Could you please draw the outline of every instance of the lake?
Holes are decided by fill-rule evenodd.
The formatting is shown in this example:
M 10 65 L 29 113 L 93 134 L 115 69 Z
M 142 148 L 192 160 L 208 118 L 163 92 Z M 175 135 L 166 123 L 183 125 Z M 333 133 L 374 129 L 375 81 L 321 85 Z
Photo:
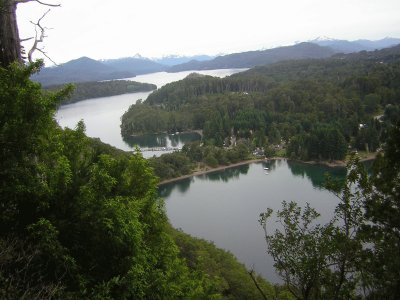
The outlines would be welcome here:
M 253 268 L 270 282 L 279 283 L 279 278 L 274 270 L 272 258 L 266 253 L 266 246 L 263 229 L 258 223 L 259 215 L 269 207 L 276 211 L 280 209 L 282 200 L 295 201 L 303 208 L 307 202 L 321 214 L 320 222 L 325 222 L 330 219 L 338 200 L 334 195 L 321 187 L 324 179 L 324 173 L 329 172 L 335 177 L 343 178 L 347 171 L 343 168 L 329 168 L 318 165 L 310 165 L 284 160 L 274 160 L 265 162 L 254 163 L 190 178 L 161 186 L 159 190 L 160 195 L 165 199 L 167 214 L 174 228 L 180 228 L 186 233 L 214 242 L 216 246 L 231 252 L 243 263 L 249 268 Z M 268 227 L 270 232 L 274 231 L 277 227 L 276 223 L 270 222 Z M 269 168 L 268 175 L 263 168 Z
M 124 112 L 139 99 L 145 100 L 151 92 L 136 93 L 114 96 L 90 99 L 62 106 L 57 110 L 56 119 L 61 126 L 64 127 L 74 128 L 81 119 L 84 120 L 86 127 L 86 134 L 91 137 L 98 137 L 105 143 L 109 144 L 125 151 L 130 151 L 134 149 L 134 139 L 123 141 L 120 131 L 120 119 Z M 185 71 L 176 73 L 160 72 L 137 76 L 132 78 L 127 78 L 127 80 L 156 84 L 158 88 L 168 83 L 182 79 L 194 71 Z M 170 135 L 162 134 L 153 137 L 149 136 L 142 139 L 142 142 L 147 139 L 154 145 L 156 140 L 157 146 L 145 145 L 141 143 L 141 147 L 166 147 L 171 144 L 176 144 L 176 147 L 181 147 L 185 142 L 197 139 L 200 136 L 192 135 L 184 135 L 178 138 L 178 142 Z M 225 77 L 248 69 L 222 69 L 220 70 L 214 70 L 196 71 L 196 73 L 220 77 Z M 155 155 L 159 155 L 168 151 L 144 151 L 142 156 L 149 157 Z

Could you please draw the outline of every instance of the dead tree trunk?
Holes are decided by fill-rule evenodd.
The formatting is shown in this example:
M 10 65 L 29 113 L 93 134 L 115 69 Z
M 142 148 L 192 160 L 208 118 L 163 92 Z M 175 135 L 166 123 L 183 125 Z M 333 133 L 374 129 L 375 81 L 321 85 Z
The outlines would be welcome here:
M 17 23 L 16 14 L 17 2 L 13 0 L 0 0 L 0 65 L 3 67 L 7 67 L 11 63 L 15 61 L 22 62 L 21 46 Z

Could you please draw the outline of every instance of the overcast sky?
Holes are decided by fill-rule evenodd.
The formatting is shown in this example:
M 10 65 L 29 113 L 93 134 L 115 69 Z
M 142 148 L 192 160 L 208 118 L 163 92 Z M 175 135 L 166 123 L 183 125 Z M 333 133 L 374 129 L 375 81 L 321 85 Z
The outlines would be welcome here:
M 59 0 L 48 0 L 48 3 L 60 3 L 62 7 L 52 8 L 41 24 L 53 28 L 47 31 L 48 36 L 44 43 L 48 55 L 59 64 L 83 56 L 87 56 L 95 59 L 128 57 L 138 53 L 147 57 L 159 57 L 171 54 L 179 54 L 183 55 L 231 53 L 293 44 L 298 41 L 306 41 L 322 36 L 339 39 L 355 40 L 360 38 L 376 40 L 388 36 L 400 38 L 400 0 L 209 0 Z M 34 2 L 19 4 L 17 12 L 21 38 L 34 36 L 33 25 L 28 21 L 36 21 L 49 9 Z

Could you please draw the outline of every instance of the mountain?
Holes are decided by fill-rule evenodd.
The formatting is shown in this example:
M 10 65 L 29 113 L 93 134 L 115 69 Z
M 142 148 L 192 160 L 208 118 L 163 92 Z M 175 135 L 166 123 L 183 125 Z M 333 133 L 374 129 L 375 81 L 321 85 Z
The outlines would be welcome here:
M 368 47 L 372 50 L 381 49 L 391 47 L 400 44 L 400 39 L 396 38 L 386 37 L 382 39 L 374 41 L 360 39 L 355 41 L 356 42 L 366 47 Z
M 390 47 L 372 51 L 363 51 L 356 53 L 344 54 L 342 53 L 334 55 L 333 58 L 343 60 L 341 61 L 347 60 L 358 61 L 362 60 L 363 61 L 370 61 L 382 63 L 391 63 L 400 61 L 400 44 Z
M 131 77 L 135 76 L 134 72 L 125 71 L 121 71 L 105 64 L 87 57 L 81 57 L 58 66 L 52 67 L 44 68 L 37 74 L 33 75 L 31 79 L 40 83 L 44 86 L 48 86 L 60 84 L 81 82 L 96 81 L 115 79 Z
M 134 57 L 123 58 L 115 59 L 103 60 L 102 63 L 115 69 L 119 71 L 126 72 L 131 72 L 137 75 L 152 73 L 156 72 L 165 71 L 168 67 L 168 66 L 152 60 L 137 55 Z
M 260 65 L 272 64 L 273 63 L 285 60 L 313 58 L 326 58 L 331 56 L 335 53 L 332 49 L 311 43 L 300 43 L 295 45 L 275 48 L 266 50 L 242 52 L 243 53 L 236 53 L 217 57 L 209 61 L 202 61 L 193 60 L 184 64 L 174 66 L 169 69 L 168 72 L 176 72 L 190 70 L 200 70 L 232 68 L 249 68 Z
M 152 60 L 156 62 L 164 65 L 171 66 L 186 63 L 193 60 L 200 61 L 206 61 L 211 60 L 216 57 L 214 56 L 204 55 L 186 56 L 172 55 L 168 55 L 170 56 L 165 56 L 161 58 L 157 58 Z
M 319 37 L 315 39 L 308 42 L 326 47 L 330 47 L 332 49 L 336 52 L 343 53 L 350 53 L 362 51 L 372 51 L 378 49 L 378 50 L 400 44 L 400 39 L 392 38 L 387 37 L 383 39 L 374 41 L 368 40 L 362 40 L 362 39 L 354 41 L 343 40 L 333 39 L 325 37 Z
M 32 80 L 40 82 L 45 87 L 59 84 L 119 79 L 133 77 L 137 75 L 163 71 L 176 72 L 191 70 L 202 70 L 236 68 L 249 68 L 274 63 L 285 60 L 310 59 L 326 58 L 338 53 L 352 53 L 366 50 L 369 51 L 386 48 L 395 45 L 400 44 L 400 39 L 388 37 L 377 41 L 363 40 L 350 41 L 333 39 L 325 37 L 320 37 L 309 42 L 298 43 L 292 46 L 288 46 L 256 51 L 250 51 L 225 55 L 214 57 L 205 55 L 189 56 L 179 56 L 173 55 L 155 59 L 151 59 L 136 55 L 133 57 L 97 61 L 87 57 L 83 57 L 70 61 L 59 66 L 44 68 L 39 73 L 32 76 Z

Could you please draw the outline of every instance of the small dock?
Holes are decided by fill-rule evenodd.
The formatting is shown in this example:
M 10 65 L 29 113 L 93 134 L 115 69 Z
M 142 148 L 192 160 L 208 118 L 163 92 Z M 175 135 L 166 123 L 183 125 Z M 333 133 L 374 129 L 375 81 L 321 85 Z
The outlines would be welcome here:
M 140 148 L 141 152 L 150 152 L 161 151 L 166 152 L 177 151 L 181 150 L 181 148 L 175 147 L 152 147 L 148 148 Z

